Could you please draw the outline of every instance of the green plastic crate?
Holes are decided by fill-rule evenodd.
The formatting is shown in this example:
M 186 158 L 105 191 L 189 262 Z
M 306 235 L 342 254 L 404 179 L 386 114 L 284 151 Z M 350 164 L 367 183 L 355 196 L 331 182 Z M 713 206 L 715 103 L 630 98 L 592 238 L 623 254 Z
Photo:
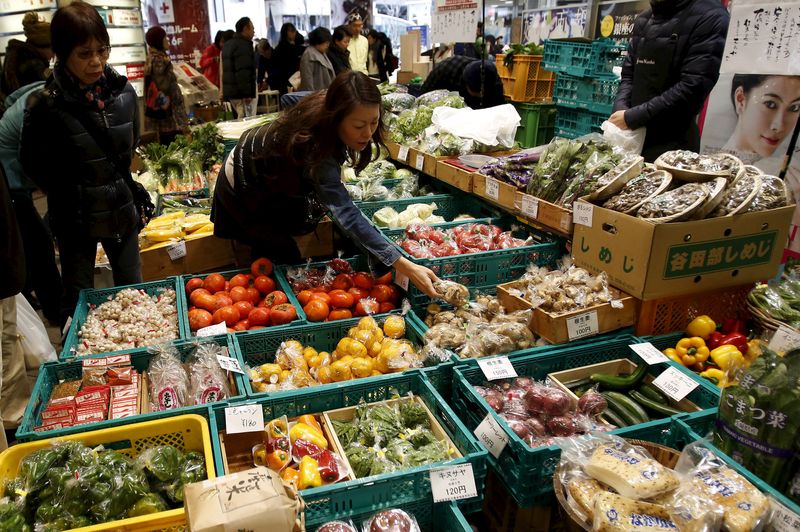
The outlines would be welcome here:
M 581 78 L 560 73 L 556 78 L 553 100 L 560 106 L 570 107 L 589 110 L 609 116 L 612 112 L 619 83 L 619 79 L 591 79 Z
M 234 343 L 237 354 L 244 363 L 251 367 L 274 362 L 276 352 L 282 342 L 292 339 L 298 340 L 304 346 L 311 346 L 320 351 L 333 352 L 338 342 L 347 335 L 349 329 L 357 324 L 360 318 L 349 319 L 298 326 L 289 331 L 285 330 L 274 331 L 267 329 L 252 331 L 236 336 Z M 422 371 L 439 392 L 448 395 L 450 390 L 453 364 L 450 360 L 433 367 L 408 370 L 407 372 Z M 245 378 L 247 397 L 260 399 L 290 396 L 298 390 L 278 392 L 258 392 L 254 390 L 249 379 Z M 311 390 L 323 390 L 337 387 L 350 382 L 361 382 L 376 383 L 389 380 L 396 374 L 388 374 L 383 376 L 367 377 L 339 383 L 331 383 L 313 387 Z M 406 338 L 416 345 L 421 347 L 423 334 L 418 328 L 417 321 L 409 318 L 406 322 Z M 382 316 L 375 316 L 379 321 Z
M 281 277 L 278 273 L 279 267 L 275 266 L 272 275 L 276 284 L 275 290 L 279 290 L 285 292 L 290 303 L 295 307 L 297 314 L 297 318 L 293 321 L 284 325 L 266 327 L 271 330 L 283 330 L 305 324 L 307 319 L 302 307 L 291 292 L 291 288 L 286 281 L 285 277 Z M 192 306 L 185 289 L 186 283 L 193 278 L 198 278 L 205 279 L 210 273 L 203 274 L 189 274 L 178 277 L 180 286 L 179 297 L 182 301 L 183 308 L 186 309 L 179 317 L 183 329 L 186 333 L 186 338 L 195 338 L 195 333 L 190 330 L 188 315 L 188 309 Z M 251 269 L 238 269 L 212 273 L 220 273 L 226 280 L 230 280 L 233 276 L 240 273 L 247 274 L 251 273 Z M 242 334 L 247 331 L 239 331 L 233 334 Z
M 521 118 L 521 122 L 517 129 L 515 140 L 524 148 L 529 148 L 543 145 L 548 143 L 553 137 L 555 133 L 555 126 L 556 110 L 554 104 L 550 103 L 541 104 L 519 103 L 513 103 Z
M 680 450 L 687 445 L 699 439 L 698 435 L 704 436 L 708 434 L 713 430 L 718 414 L 718 407 L 713 407 L 702 411 L 675 416 L 676 428 L 674 436 L 674 443 L 673 447 Z
M 622 66 L 623 60 L 624 45 L 621 45 L 610 39 L 599 39 L 592 42 L 580 42 L 564 40 L 550 40 L 544 42 L 543 62 L 544 68 L 548 70 L 580 77 L 617 77 L 613 72 L 614 67 Z
M 473 531 L 456 503 L 447 503 L 433 504 L 432 499 L 428 501 L 419 501 L 398 505 L 390 505 L 385 508 L 378 508 L 355 514 L 345 514 L 339 519 L 344 521 L 348 519 L 352 521 L 357 530 L 374 514 L 384 509 L 397 508 L 405 511 L 415 518 L 422 532 L 436 532 L 444 530 L 455 532 L 471 532 Z M 313 527 L 307 527 L 307 532 L 316 532 L 321 524 Z
M 466 214 L 478 218 L 499 216 L 501 212 L 470 195 L 462 194 L 437 194 L 428 196 L 395 200 L 388 200 L 377 202 L 364 202 L 356 204 L 370 223 L 375 212 L 385 207 L 394 208 L 398 213 L 403 211 L 410 205 L 419 203 L 426 204 L 436 203 L 437 207 L 433 214 L 441 216 L 450 221 L 460 214 Z
M 62 381 L 82 378 L 82 360 L 47 363 L 41 366 L 32 393 L 16 435 L 17 441 L 27 441 L 58 437 L 90 430 L 97 430 L 183 414 L 198 413 L 209 405 L 191 405 L 168 411 L 154 412 L 113 420 L 109 420 L 38 433 L 34 429 L 41 423 L 41 413 L 49 400 L 54 386 Z M 129 352 L 132 365 L 140 374 L 145 371 L 154 355 L 145 348 Z M 245 378 L 242 374 L 232 373 L 236 388 L 221 403 L 234 399 L 242 399 L 246 397 Z M 235 356 L 231 335 L 221 335 L 204 339 L 202 343 L 215 343 L 229 349 L 230 356 Z M 184 362 L 198 342 L 186 340 L 176 343 L 175 346 Z M 106 356 L 100 355 L 94 358 Z
M 178 318 L 179 337 L 173 341 L 185 339 L 188 333 L 188 329 L 180 317 L 186 315 L 186 308 L 181 297 L 183 290 L 177 277 L 168 277 L 167 279 L 139 284 L 100 289 L 84 289 L 80 292 L 69 330 L 63 344 L 62 350 L 59 356 L 59 360 L 68 360 L 87 357 L 76 357 L 76 349 L 80 338 L 78 333 L 86 320 L 90 307 L 99 305 L 109 300 L 122 290 L 130 288 L 144 291 L 151 296 L 155 296 L 167 289 L 176 289 L 176 303 Z M 127 353 L 134 349 L 129 349 L 101 354 Z
M 445 462 L 309 489 L 301 492 L 306 504 L 306 525 L 311 530 L 330 520 L 355 515 L 370 514 L 378 509 L 417 503 L 424 500 L 429 505 L 432 499 L 429 472 L 434 467 L 472 463 L 479 500 L 482 496 L 486 472 L 486 459 L 487 453 L 422 373 L 407 372 L 376 381 L 361 379 L 333 386 L 311 388 L 257 401 L 262 408 L 265 422 L 283 415 L 291 418 L 304 414 L 319 414 L 329 410 L 358 405 L 362 401 L 373 403 L 412 393 L 423 400 L 461 453 L 462 457 Z M 215 464 L 221 472 L 225 470 L 218 433 L 225 428 L 224 406 L 212 409 L 212 439 L 215 450 Z
M 487 414 L 492 415 L 506 432 L 509 442 L 498 459 L 489 454 L 489 461 L 506 484 L 510 492 L 520 506 L 530 506 L 536 498 L 552 491 L 551 478 L 560 457 L 560 450 L 556 445 L 532 449 L 520 439 L 472 387 L 487 380 L 478 366 L 458 366 L 454 368 L 452 406 L 469 429 L 474 430 Z M 569 345 L 543 353 L 513 358 L 511 362 L 518 375 L 543 380 L 551 373 L 621 358 L 627 358 L 638 364 L 643 360 L 627 346 L 640 342 L 638 338 L 631 336 L 624 336 L 612 341 L 589 342 L 577 345 Z M 670 417 L 646 423 L 614 430 L 614 434 L 629 438 L 637 438 L 667 445 L 671 443 Z M 701 384 L 686 397 L 701 408 L 712 408 L 719 403 L 719 394 Z M 666 364 L 650 366 L 649 371 L 654 376 L 659 374 L 666 368 Z
M 596 113 L 592 111 L 572 108 L 558 105 L 556 117 L 556 136 L 570 139 L 574 139 L 595 132 L 600 134 L 602 122 L 608 119 L 608 114 Z

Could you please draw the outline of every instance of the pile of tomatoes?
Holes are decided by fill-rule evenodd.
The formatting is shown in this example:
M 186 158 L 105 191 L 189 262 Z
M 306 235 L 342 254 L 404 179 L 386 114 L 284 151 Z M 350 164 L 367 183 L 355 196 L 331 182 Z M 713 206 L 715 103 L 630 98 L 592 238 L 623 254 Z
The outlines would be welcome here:
M 288 302 L 288 297 L 284 292 L 276 289 L 276 282 L 272 276 L 273 266 L 269 259 L 260 258 L 252 263 L 250 273 L 239 273 L 227 280 L 220 273 L 212 273 L 204 278 L 196 277 L 188 280 L 185 287 L 190 304 L 188 318 L 191 331 L 196 331 L 205 327 L 224 322 L 230 332 L 251 330 L 290 323 L 297 318 L 297 312 L 294 306 Z
M 342 259 L 333 259 L 324 269 L 304 268 L 288 272 L 289 282 L 309 321 L 315 322 L 339 320 L 388 312 L 397 308 L 401 298 L 401 291 L 392 281 L 392 272 L 376 277 L 366 272 L 355 272 L 349 263 Z

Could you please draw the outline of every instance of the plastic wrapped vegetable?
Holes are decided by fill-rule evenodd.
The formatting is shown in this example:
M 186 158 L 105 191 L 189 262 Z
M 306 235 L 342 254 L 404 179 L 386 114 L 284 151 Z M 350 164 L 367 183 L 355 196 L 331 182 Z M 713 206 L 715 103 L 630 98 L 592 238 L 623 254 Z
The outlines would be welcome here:
M 153 411 L 161 411 L 179 408 L 186 405 L 189 394 L 189 384 L 187 376 L 176 349 L 171 347 L 165 347 L 157 350 L 155 355 L 151 360 L 147 371 L 149 383 L 149 394 Z
M 170 508 L 159 494 L 149 493 L 137 501 L 127 512 L 127 517 L 135 517 L 152 514 L 168 510 Z
M 382 97 L 382 107 L 387 111 L 393 113 L 399 113 L 404 110 L 410 109 L 414 107 L 416 103 L 416 99 L 414 96 L 407 93 L 390 93 L 392 94 L 387 94 Z
M 189 359 L 190 391 L 194 404 L 205 404 L 219 401 L 231 396 L 225 371 L 220 366 L 216 355 L 223 355 L 223 349 L 219 344 L 213 343 L 199 344 Z
M 398 214 L 396 210 L 390 207 L 384 207 L 375 212 L 372 217 L 372 221 L 379 227 L 390 228 L 394 228 L 398 226 Z

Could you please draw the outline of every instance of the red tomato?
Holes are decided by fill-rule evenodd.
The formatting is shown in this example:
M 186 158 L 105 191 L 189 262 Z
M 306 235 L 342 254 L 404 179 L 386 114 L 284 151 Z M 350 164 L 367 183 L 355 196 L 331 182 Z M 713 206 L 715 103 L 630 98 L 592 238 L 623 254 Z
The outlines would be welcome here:
M 297 298 L 301 305 L 305 306 L 305 305 L 311 298 L 313 294 L 314 293 L 309 290 L 302 290 L 297 294 Z
M 270 276 L 273 271 L 273 264 L 269 259 L 265 258 L 259 258 L 252 263 L 251 267 L 251 271 L 254 277 L 265 276 Z
M 310 288 L 310 289 L 312 293 L 327 293 L 327 290 L 325 286 L 317 286 Z
M 232 306 L 234 302 L 230 297 L 223 294 L 218 293 L 213 295 L 214 301 L 214 311 L 218 310 L 226 306 Z
M 234 329 L 230 327 L 229 327 L 225 329 L 228 334 L 234 334 L 239 331 L 237 331 Z
M 359 300 L 369 296 L 369 290 L 364 289 L 356 287 L 354 287 L 348 290 L 349 294 L 353 295 L 355 303 Z
M 224 287 L 224 291 L 229 292 L 231 286 L 228 280 L 226 280 L 225 283 Z
M 187 295 L 191 295 L 192 292 L 202 287 L 203 285 L 203 279 L 198 277 L 194 277 L 196 278 L 189 279 L 186 284 L 185 289 Z
M 385 274 L 375 279 L 375 283 L 376 285 L 385 284 L 391 284 L 393 279 L 392 276 L 392 272 L 390 271 Z
M 225 322 L 228 327 L 232 327 L 240 320 L 239 312 L 232 304 L 221 308 L 214 312 L 212 319 L 213 323 L 217 324 L 218 323 Z
M 333 321 L 352 318 L 352 312 L 348 309 L 333 309 L 330 313 L 327 319 L 329 321 Z
M 346 291 L 354 285 L 353 279 L 350 275 L 346 274 L 340 274 L 335 277 L 331 287 L 335 290 L 342 290 Z
M 213 294 L 217 292 L 225 290 L 225 286 L 226 282 L 224 278 L 221 274 L 217 273 L 212 273 L 205 278 L 203 282 L 203 287 Z
M 354 285 L 359 288 L 369 290 L 374 286 L 375 282 L 372 276 L 365 272 L 357 272 L 353 277 Z
M 206 310 L 200 309 L 196 309 L 189 311 L 188 316 L 190 328 L 193 331 L 212 325 L 212 314 Z
M 386 313 L 391 311 L 395 309 L 396 308 L 394 304 L 390 302 L 383 302 L 385 303 L 380 303 L 379 308 L 379 312 L 382 313 Z
M 275 290 L 276 283 L 273 279 L 264 275 L 255 278 L 254 282 L 254 286 L 261 294 L 266 295 Z
M 331 301 L 332 306 L 336 308 L 340 308 L 345 309 L 351 308 L 355 303 L 355 299 L 352 294 L 348 293 L 343 290 L 334 290 L 329 293 Z
M 229 282 L 229 285 L 231 288 L 239 286 L 240 287 L 247 288 L 249 285 L 249 279 L 247 275 L 243 274 L 237 274 L 231 278 Z
M 190 302 L 197 307 L 197 303 L 196 301 L 200 296 L 205 295 L 211 295 L 209 291 L 203 288 L 200 288 L 193 290 L 189 297 Z
M 258 325 L 268 325 L 270 322 L 270 310 L 266 308 L 262 307 L 257 307 L 250 311 L 247 318 L 251 326 Z
M 255 306 L 261 301 L 262 295 L 256 288 L 252 287 L 248 287 L 246 290 L 247 296 L 247 300 Z
M 393 284 L 389 284 L 391 285 L 387 285 L 390 291 L 389 301 L 395 305 L 399 303 L 401 295 L 399 288 Z
M 288 303 L 288 297 L 284 292 L 280 291 L 273 291 L 266 296 L 264 301 L 265 305 L 269 308 L 279 305 L 283 304 Z
M 250 330 L 264 329 L 267 327 L 258 325 L 259 326 L 249 326 L 251 327 L 247 330 Z
M 204 293 L 200 294 L 194 299 L 194 303 L 197 308 L 205 310 L 209 312 L 213 312 L 217 310 L 216 305 L 217 301 L 214 296 L 203 290 Z
M 316 298 L 312 298 L 304 307 L 303 309 L 306 314 L 309 321 L 316 322 L 324 321 L 328 316 L 330 312 L 328 304 L 323 300 Z
M 364 298 L 359 301 L 356 305 L 354 315 L 357 316 L 363 316 L 376 314 L 380 311 L 379 303 L 372 298 Z
M 234 286 L 230 292 L 230 296 L 233 302 L 247 301 L 248 299 L 247 289 L 241 286 Z
M 311 300 L 315 299 L 319 299 L 323 301 L 327 304 L 331 304 L 331 299 L 329 294 L 325 292 L 314 292 L 311 297 Z
M 284 303 L 275 306 L 271 309 L 271 313 L 270 315 L 273 325 L 281 325 L 289 323 L 297 318 L 297 314 L 296 309 L 292 304 Z
M 253 311 L 254 305 L 250 301 L 245 300 L 239 301 L 234 303 L 234 305 L 240 313 L 240 316 L 244 317 L 249 315 L 250 311 Z
M 235 324 L 234 329 L 235 330 L 239 332 L 248 330 L 250 326 L 249 321 L 247 319 L 239 321 Z
M 378 303 L 382 303 L 387 302 L 391 299 L 392 295 L 392 291 L 389 285 L 377 285 L 370 291 L 370 296 L 375 299 Z

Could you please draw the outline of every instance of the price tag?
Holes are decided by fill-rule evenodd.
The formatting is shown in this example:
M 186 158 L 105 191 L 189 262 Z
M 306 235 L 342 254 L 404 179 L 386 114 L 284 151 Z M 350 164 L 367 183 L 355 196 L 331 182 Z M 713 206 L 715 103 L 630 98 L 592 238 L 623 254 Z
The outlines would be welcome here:
M 482 359 L 478 359 L 478 363 L 481 369 L 488 380 L 493 380 L 516 377 L 517 373 L 508 358 L 504 356 L 496 357 Z
M 566 319 L 567 330 L 569 339 L 573 340 L 598 334 L 599 330 L 597 311 L 591 311 L 589 312 L 570 317 Z
M 487 414 L 486 418 L 479 424 L 474 433 L 479 440 L 484 446 L 495 458 L 499 458 L 508 441 L 508 436 L 491 414 Z
M 186 256 L 187 254 L 186 244 L 183 240 L 167 247 L 166 250 L 169 256 L 171 261 L 175 261 Z
M 408 292 L 409 284 L 409 278 L 405 275 L 399 272 L 395 272 L 395 277 L 394 282 L 404 290 Z
M 409 148 L 408 146 L 400 146 L 398 154 L 398 160 L 404 162 L 406 162 L 408 158 Z
M 430 476 L 432 492 L 434 503 L 472 498 L 477 496 L 477 491 L 473 471 L 472 464 L 467 463 L 459 465 L 443 468 L 438 468 L 430 470 Z
M 72 321 L 72 317 L 70 315 L 67 319 L 65 324 L 62 330 L 62 336 L 65 336 L 71 325 Z
M 230 357 L 221 355 L 217 355 L 217 357 L 220 367 L 226 370 L 242 374 L 246 373 L 241 367 L 237 359 Z
M 669 367 L 651 383 L 659 388 L 668 396 L 676 401 L 680 401 L 693 390 L 699 386 L 692 378 L 673 367 Z
M 636 353 L 649 365 L 653 365 L 666 362 L 668 361 L 667 357 L 652 344 L 649 341 L 644 343 L 635 344 L 628 346 Z
M 489 197 L 498 201 L 499 197 L 499 182 L 493 178 L 487 177 L 485 181 L 485 194 Z
M 776 331 L 769 343 L 769 348 L 774 351 L 779 352 L 785 352 L 795 347 L 800 346 L 800 335 L 795 331 L 785 325 L 781 325 Z
M 800 516 L 787 508 L 782 504 L 773 499 L 771 501 L 773 513 L 772 514 L 770 524 L 772 529 L 778 532 L 791 532 L 800 531 Z
M 529 195 L 525 194 L 522 197 L 521 210 L 522 214 L 530 218 L 536 219 L 538 213 L 538 209 L 539 203 L 538 199 Z
M 417 154 L 415 160 L 415 165 L 414 165 L 417 170 L 422 171 L 424 167 L 424 155 L 422 154 Z
M 573 223 L 583 225 L 592 228 L 593 210 L 593 205 L 585 202 L 575 202 L 573 205 Z
M 196 336 L 201 337 L 214 336 L 227 333 L 227 326 L 225 322 L 222 322 L 217 324 L 202 328 L 196 331 Z
M 255 404 L 241 406 L 229 407 L 225 409 L 226 427 L 226 433 L 230 434 L 251 432 L 264 431 L 264 422 L 262 410 L 260 406 Z

